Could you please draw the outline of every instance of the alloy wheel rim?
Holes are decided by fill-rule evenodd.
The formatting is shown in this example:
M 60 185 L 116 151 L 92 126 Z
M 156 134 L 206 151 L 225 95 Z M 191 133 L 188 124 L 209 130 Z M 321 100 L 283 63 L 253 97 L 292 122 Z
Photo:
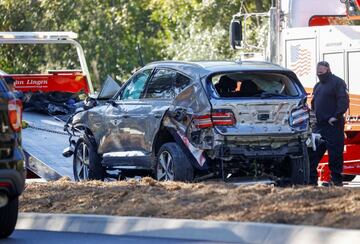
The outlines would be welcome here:
M 80 181 L 85 181 L 89 179 L 89 151 L 87 146 L 83 141 L 78 147 L 78 149 L 76 153 L 76 172 L 77 176 Z
M 173 159 L 171 155 L 168 151 L 163 151 L 160 155 L 158 159 L 157 170 L 157 180 L 162 181 L 172 181 L 174 180 L 173 163 Z

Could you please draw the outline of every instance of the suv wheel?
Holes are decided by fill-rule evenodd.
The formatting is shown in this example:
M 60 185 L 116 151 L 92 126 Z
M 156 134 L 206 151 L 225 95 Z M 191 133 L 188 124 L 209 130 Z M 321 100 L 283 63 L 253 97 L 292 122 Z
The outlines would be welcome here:
M 90 142 L 85 138 L 80 138 L 77 143 L 75 149 L 73 161 L 73 167 L 74 177 L 76 181 L 95 180 L 104 180 L 105 170 L 101 163 L 101 157 L 97 153 L 96 149 L 91 142 Z
M 156 172 L 155 170 L 156 179 L 160 181 L 168 181 L 166 180 L 175 181 L 182 181 L 189 182 L 193 180 L 194 176 L 194 170 L 191 164 L 187 158 L 178 144 L 173 142 L 169 143 L 162 145 L 157 155 L 156 162 Z
M 302 157 L 291 158 L 291 183 L 295 185 L 304 185 L 308 184 L 309 180 L 309 171 L 310 173 L 309 165 L 310 165 L 308 153 L 307 148 L 304 144 L 303 147 L 303 153 Z
M 17 222 L 18 212 L 18 196 L 16 196 L 16 197 L 10 200 L 9 201 L 7 205 L 1 208 L 0 209 L 0 238 L 5 238 L 11 235 L 15 228 L 16 222 Z

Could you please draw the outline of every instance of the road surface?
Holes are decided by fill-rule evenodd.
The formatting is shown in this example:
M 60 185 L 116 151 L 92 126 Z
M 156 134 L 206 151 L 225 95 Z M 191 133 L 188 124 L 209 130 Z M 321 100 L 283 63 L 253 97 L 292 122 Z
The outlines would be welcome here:
M 139 237 L 121 236 L 84 233 L 55 232 L 47 231 L 18 230 L 15 230 L 13 234 L 8 239 L 0 241 L 3 244 L 19 244 L 23 243 L 30 244 L 39 244 L 60 243 L 73 244 L 86 243 L 86 244 L 113 243 L 120 244 L 118 243 L 135 244 L 152 243 L 157 244 L 176 243 L 194 243 L 198 244 L 203 243 L 210 243 L 208 242 L 194 241 L 174 239 L 144 237 L 144 238 Z

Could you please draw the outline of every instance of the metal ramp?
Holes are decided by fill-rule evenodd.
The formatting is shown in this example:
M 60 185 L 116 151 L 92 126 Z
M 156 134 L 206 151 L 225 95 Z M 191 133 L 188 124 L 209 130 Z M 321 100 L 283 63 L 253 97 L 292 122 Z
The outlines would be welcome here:
M 29 125 L 29 127 L 22 130 L 22 141 L 24 150 L 27 158 L 26 163 L 27 168 L 43 179 L 49 181 L 58 179 L 64 176 L 68 176 L 73 180 L 73 174 L 72 157 L 68 158 L 63 157 L 62 154 L 63 149 L 68 145 L 68 137 L 67 133 L 63 131 L 64 122 L 58 120 L 54 117 L 33 112 L 23 112 L 23 118 Z

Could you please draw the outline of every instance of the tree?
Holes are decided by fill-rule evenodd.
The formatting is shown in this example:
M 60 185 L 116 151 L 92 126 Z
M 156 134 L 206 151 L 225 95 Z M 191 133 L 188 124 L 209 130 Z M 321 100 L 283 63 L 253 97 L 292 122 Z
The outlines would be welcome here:
M 97 80 L 103 80 L 108 73 L 119 80 L 125 79 L 134 68 L 140 66 L 136 48 L 138 43 L 145 47 L 142 51 L 145 60 L 149 61 L 161 59 L 160 51 L 163 47 L 157 36 L 153 36 L 161 26 L 155 21 L 149 21 L 150 11 L 147 7 L 147 1 L 115 0 L 100 1 L 90 0 L 35 1 L 21 1 L 1 0 L 0 5 L 0 28 L 5 31 L 72 31 L 79 33 L 79 41 L 82 45 L 93 77 Z M 58 65 L 62 68 L 70 68 L 77 65 L 74 60 L 76 53 L 71 51 L 68 47 L 61 47 L 53 48 L 41 46 L 11 46 L 2 47 L 0 53 L 0 63 L 3 69 L 11 73 L 27 73 L 44 71 L 46 68 Z
M 259 12 L 270 8 L 270 0 L 264 1 L 246 1 L 224 0 L 207 0 L 201 1 L 181 0 L 179 4 L 176 1 L 176 6 L 185 9 L 191 10 L 191 12 L 177 10 L 173 2 L 169 3 L 163 3 L 169 1 L 157 0 L 152 0 L 152 10 L 154 10 L 152 18 L 160 22 L 165 36 L 167 37 L 167 47 L 164 51 L 166 57 L 177 59 L 197 60 L 212 59 L 233 59 L 240 55 L 229 47 L 229 24 L 233 15 L 237 13 L 241 10 L 247 12 Z M 253 29 L 259 29 L 264 25 L 260 22 L 251 24 Z M 258 35 L 253 35 L 251 39 L 256 39 Z M 174 16 L 175 13 L 175 18 L 167 18 L 167 16 Z M 263 28 L 261 33 L 267 32 Z M 166 21 L 161 20 L 166 19 Z
M 237 13 L 241 6 L 241 1 L 235 0 L 180 0 L 176 1 L 158 0 L 76 0 L 0 0 L 0 30 L 5 31 L 73 31 L 79 34 L 78 40 L 83 47 L 92 77 L 98 86 L 108 73 L 119 81 L 124 81 L 134 69 L 140 67 L 139 57 L 135 47 L 140 44 L 145 62 L 164 59 L 231 59 L 239 55 L 228 47 L 228 27 L 233 14 Z M 42 72 L 56 68 L 67 69 L 79 67 L 75 50 L 65 45 L 55 47 L 38 45 L 30 46 L 15 46 L 4 45 L 0 50 L 0 64 L 2 69 L 10 73 L 21 73 Z M 243 11 L 260 11 L 269 9 L 270 1 L 249 0 L 244 2 Z

